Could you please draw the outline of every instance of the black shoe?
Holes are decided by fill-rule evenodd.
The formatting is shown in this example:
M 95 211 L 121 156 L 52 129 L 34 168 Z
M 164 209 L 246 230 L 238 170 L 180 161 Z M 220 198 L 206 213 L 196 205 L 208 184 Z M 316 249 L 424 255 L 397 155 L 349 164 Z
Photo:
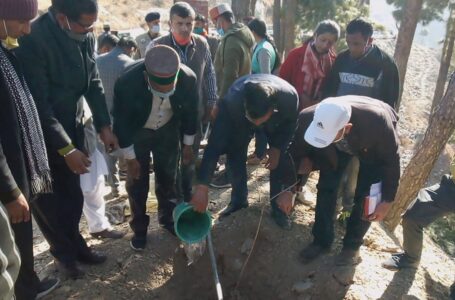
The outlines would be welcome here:
M 91 265 L 95 265 L 100 264 L 105 262 L 107 258 L 107 256 L 98 251 L 92 250 L 90 250 L 83 253 L 79 253 L 77 259 L 79 262 L 84 264 Z
M 211 187 L 218 188 L 230 188 L 231 186 L 231 184 L 227 174 L 226 170 L 224 170 L 214 177 L 210 184 Z
M 222 218 L 226 217 L 239 210 L 248 207 L 248 203 L 243 203 L 239 205 L 234 205 L 231 203 L 220 212 L 219 217 Z
M 39 284 L 37 294 L 35 299 L 40 299 L 45 296 L 52 292 L 59 284 L 60 282 L 60 280 L 56 278 L 48 278 L 41 280 Z
M 89 234 L 94 238 L 101 239 L 103 238 L 118 239 L 122 238 L 125 234 L 126 233 L 115 230 L 111 229 L 107 229 L 100 232 L 92 233 Z
M 287 230 L 291 230 L 292 228 L 292 221 L 290 217 L 284 213 L 279 209 L 272 209 L 271 214 L 272 217 L 277 225 L 283 229 Z
M 85 274 L 85 272 L 80 268 L 76 262 L 72 262 L 68 263 L 62 262 L 56 259 L 55 258 L 54 263 L 61 276 L 66 279 L 72 279 L 74 280 L 82 278 Z
M 347 249 L 342 249 L 342 250 L 337 256 L 335 259 L 335 265 L 338 266 L 351 266 L 359 264 L 361 262 L 361 258 L 359 254 L 359 250 Z
M 133 250 L 138 251 L 143 251 L 145 248 L 147 241 L 147 240 L 146 236 L 142 236 L 134 235 L 130 242 L 130 246 Z
M 405 253 L 397 253 L 395 254 L 394 254 L 388 259 L 382 263 L 382 266 L 387 269 L 394 271 L 397 271 L 403 268 L 408 268 L 415 269 L 419 266 L 419 261 L 417 261 L 410 259 L 408 255 Z
M 304 264 L 308 263 L 312 261 L 321 255 L 329 252 L 330 248 L 320 246 L 320 245 L 313 243 L 309 245 L 300 252 L 300 256 L 301 260 Z

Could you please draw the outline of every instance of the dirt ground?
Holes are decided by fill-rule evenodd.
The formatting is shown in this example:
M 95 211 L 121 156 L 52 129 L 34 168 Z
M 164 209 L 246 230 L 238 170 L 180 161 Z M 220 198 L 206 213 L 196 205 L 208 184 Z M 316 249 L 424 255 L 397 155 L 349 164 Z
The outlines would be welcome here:
M 441 250 L 430 238 L 425 237 L 422 262 L 417 271 L 391 272 L 381 267 L 381 262 L 400 248 L 401 228 L 397 229 L 396 236 L 389 234 L 378 224 L 373 224 L 365 239 L 365 244 L 361 249 L 362 262 L 354 268 L 335 268 L 332 260 L 340 249 L 344 228 L 337 223 L 335 245 L 330 253 L 307 265 L 302 264 L 298 258 L 299 251 L 312 240 L 311 229 L 314 219 L 315 184 L 318 176 L 314 173 L 308 185 L 308 198 L 314 202 L 309 205 L 297 204 L 293 217 L 293 227 L 291 231 L 284 231 L 277 227 L 271 218 L 268 197 L 268 172 L 262 167 L 249 167 L 249 207 L 220 222 L 216 221 L 212 233 L 219 273 L 225 299 L 243 300 L 256 299 L 448 299 L 448 288 L 454 280 L 455 261 Z M 138 253 L 131 250 L 129 243 L 132 234 L 127 223 L 116 225 L 116 229 L 129 233 L 121 240 L 96 240 L 89 236 L 85 220 L 81 221 L 81 231 L 91 246 L 106 253 L 109 257 L 104 265 L 86 268 L 87 274 L 84 279 L 63 281 L 58 289 L 45 299 L 216 299 L 209 258 L 206 252 L 197 263 L 188 267 L 185 255 L 178 240 L 158 226 L 156 213 L 152 212 L 146 251 Z M 413 153 L 413 146 L 422 136 L 427 125 L 428 113 L 439 65 L 433 50 L 415 46 L 410 57 L 400 117 L 399 131 L 402 142 L 402 165 L 406 165 Z M 57 276 L 47 245 L 39 230 L 35 228 L 34 248 L 36 261 L 36 269 L 40 277 Z M 210 210 L 215 214 L 229 202 L 230 190 L 210 190 Z M 448 146 L 433 170 L 429 183 L 435 183 L 447 169 L 449 158 L 455 152 Z M 150 6 L 147 1 L 137 1 L 140 7 L 137 11 L 122 15 L 131 23 L 140 23 L 143 14 Z M 262 214 L 262 223 L 256 243 L 242 278 L 239 276 Z M 103 1 L 107 4 L 101 6 L 101 21 L 112 20 L 111 25 L 117 21 L 105 12 L 115 10 L 111 1 Z M 394 42 L 379 40 L 379 44 L 390 52 Z M 109 202 L 108 207 L 126 200 L 124 191 L 120 199 Z M 40 1 L 41 8 L 47 7 L 49 1 Z

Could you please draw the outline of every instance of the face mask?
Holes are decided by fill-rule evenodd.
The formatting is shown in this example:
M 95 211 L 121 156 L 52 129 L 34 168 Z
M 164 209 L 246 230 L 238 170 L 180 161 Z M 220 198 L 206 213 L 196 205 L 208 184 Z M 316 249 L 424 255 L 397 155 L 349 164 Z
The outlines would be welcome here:
M 199 35 L 203 34 L 204 30 L 204 28 L 200 27 L 195 27 L 193 31 L 195 34 L 199 34 Z
M 2 45 L 7 49 L 10 50 L 19 47 L 18 39 L 17 38 L 13 38 L 8 35 L 8 33 L 6 25 L 5 20 L 3 20 L 4 29 L 7 36 L 5 40 L 1 40 Z
M 173 36 L 175 40 L 179 45 L 183 46 L 188 44 L 191 40 L 191 35 L 187 37 L 182 37 L 174 32 L 173 31 Z
M 71 30 L 71 26 L 70 25 L 67 17 L 66 16 L 66 20 L 68 28 L 64 30 L 68 36 L 69 37 L 74 40 L 78 42 L 83 42 L 87 39 L 88 35 L 88 33 L 75 33 Z
M 333 141 L 333 143 L 337 143 L 344 139 L 345 133 L 345 128 L 344 126 L 343 131 L 341 137 L 338 139 Z
M 160 32 L 160 26 L 159 24 L 157 25 L 153 25 L 150 30 L 151 33 L 155 33 L 155 34 Z

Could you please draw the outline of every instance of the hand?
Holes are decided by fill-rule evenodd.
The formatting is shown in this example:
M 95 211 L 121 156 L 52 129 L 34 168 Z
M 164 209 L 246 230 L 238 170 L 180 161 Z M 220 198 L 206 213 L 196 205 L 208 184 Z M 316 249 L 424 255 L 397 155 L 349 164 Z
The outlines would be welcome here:
M 213 122 L 216 118 L 219 110 L 218 105 L 214 105 L 211 111 L 211 122 Z
M 91 163 L 91 162 L 87 156 L 82 152 L 77 149 L 74 149 L 76 150 L 65 157 L 64 158 L 67 165 L 72 172 L 76 174 L 82 174 L 87 173 L 89 172 L 88 168 L 90 167 Z
M 182 151 L 182 159 L 183 165 L 187 165 L 191 163 L 192 162 L 194 158 L 194 154 L 193 151 L 192 146 L 188 145 L 184 145 Z
M 127 164 L 127 172 L 128 176 L 135 180 L 138 180 L 140 177 L 140 172 L 141 168 L 139 163 L 137 159 L 126 160 Z
M 212 112 L 215 106 L 216 105 L 208 105 L 205 110 L 204 115 L 202 119 L 203 124 L 204 123 L 207 123 L 211 121 L 212 119 Z
M 110 126 L 106 126 L 101 129 L 100 134 L 100 138 L 105 146 L 107 152 L 109 153 L 118 148 L 119 148 L 118 141 L 117 137 L 114 135 L 112 131 Z
M 385 202 L 383 201 L 377 206 L 375 210 L 372 214 L 368 216 L 368 220 L 371 221 L 379 222 L 383 220 L 386 217 L 389 210 L 392 204 L 391 202 Z
M 313 162 L 308 157 L 304 157 L 304 158 L 300 160 L 298 172 L 299 175 L 306 175 L 310 174 L 313 169 Z
M 268 158 L 265 164 L 265 167 L 270 170 L 274 170 L 278 165 L 280 157 L 280 150 L 272 147 L 267 151 L 268 157 Z
M 197 185 L 194 193 L 190 202 L 189 202 L 193 207 L 194 210 L 198 212 L 203 213 L 207 210 L 208 204 L 208 186 L 204 185 Z
M 294 203 L 294 195 L 293 193 L 289 191 L 285 191 L 278 197 L 277 201 L 276 201 L 279 208 L 287 215 L 288 215 L 291 213 Z
M 30 211 L 29 206 L 23 194 L 20 194 L 18 198 L 15 200 L 11 202 L 6 204 L 5 207 L 6 208 L 9 215 L 10 219 L 13 224 L 30 221 Z

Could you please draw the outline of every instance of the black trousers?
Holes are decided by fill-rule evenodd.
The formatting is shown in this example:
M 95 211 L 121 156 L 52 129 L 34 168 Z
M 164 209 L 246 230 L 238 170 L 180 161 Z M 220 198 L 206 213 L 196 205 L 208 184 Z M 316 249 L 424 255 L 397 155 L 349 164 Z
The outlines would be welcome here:
M 352 156 L 337 150 L 338 164 L 336 169 L 328 169 L 320 171 L 320 177 L 317 186 L 317 202 L 316 207 L 315 222 L 312 229 L 312 233 L 314 237 L 314 243 L 324 247 L 330 247 L 334 239 L 334 217 L 336 208 L 337 192 L 343 173 L 349 162 Z M 347 224 L 346 232 L 343 243 L 344 248 L 357 250 L 362 245 L 364 236 L 369 228 L 371 223 L 362 219 L 364 198 L 368 195 L 371 185 L 380 181 L 379 176 L 380 169 L 373 164 L 361 161 L 356 191 L 354 199 L 354 206 Z
M 36 221 L 50 246 L 50 252 L 55 258 L 64 263 L 71 263 L 77 260 L 78 255 L 89 251 L 88 247 L 79 230 L 79 224 L 82 212 L 83 202 L 83 195 L 80 186 L 80 177 L 69 169 L 63 160 L 58 163 L 51 163 L 51 169 L 53 181 L 53 193 L 41 195 L 32 203 L 32 211 Z
M 33 241 L 33 237 L 32 220 L 28 222 L 23 222 L 15 224 L 11 224 L 15 237 L 15 241 L 21 257 L 21 264 L 19 273 L 15 285 L 15 295 L 17 300 L 22 300 L 35 299 L 37 294 L 40 281 L 34 270 Z
M 136 180 L 128 177 L 126 187 L 129 197 L 132 215 L 130 222 L 130 226 L 136 235 L 145 236 L 147 232 L 147 228 L 149 224 L 149 217 L 146 213 L 146 202 L 148 197 L 150 176 L 149 172 L 150 152 L 152 152 L 154 161 L 155 185 L 155 192 L 158 202 L 158 216 L 160 224 L 166 226 L 172 226 L 173 222 L 172 215 L 173 210 L 177 202 L 177 192 L 176 188 L 177 166 L 179 156 L 180 136 L 177 122 L 172 120 L 158 130 L 142 129 L 134 136 L 134 145 L 136 157 L 140 165 L 140 177 Z

